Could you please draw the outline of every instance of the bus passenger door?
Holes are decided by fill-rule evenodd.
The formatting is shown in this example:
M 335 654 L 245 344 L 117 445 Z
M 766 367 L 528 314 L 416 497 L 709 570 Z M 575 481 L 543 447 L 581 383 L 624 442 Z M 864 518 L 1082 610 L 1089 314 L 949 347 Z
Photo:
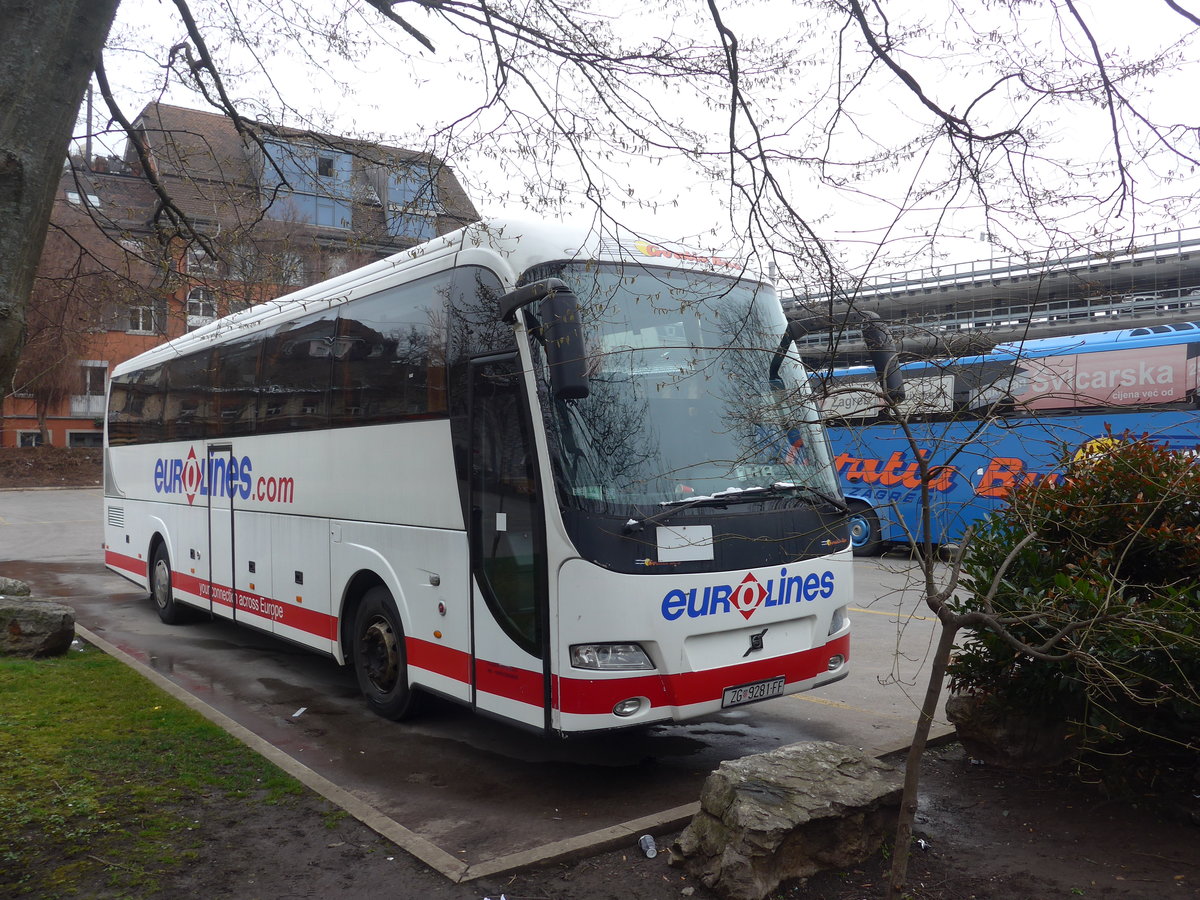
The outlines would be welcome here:
M 227 618 L 236 618 L 236 598 L 234 588 L 234 550 L 233 491 L 227 490 L 229 468 L 233 463 L 232 444 L 209 444 L 207 450 L 205 486 L 207 493 L 208 515 L 208 569 L 207 587 L 210 611 L 216 615 Z
M 518 358 L 514 354 L 473 361 L 471 365 L 469 402 L 471 483 L 469 528 L 472 583 L 472 634 L 471 670 L 473 701 L 476 707 L 541 728 L 550 727 L 550 665 L 548 645 L 547 569 L 544 527 L 532 427 Z

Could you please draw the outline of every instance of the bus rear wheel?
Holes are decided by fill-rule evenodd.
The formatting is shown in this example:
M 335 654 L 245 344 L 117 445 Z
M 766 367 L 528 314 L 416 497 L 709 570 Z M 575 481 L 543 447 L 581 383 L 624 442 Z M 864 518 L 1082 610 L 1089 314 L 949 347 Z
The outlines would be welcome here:
M 854 556 L 878 556 L 882 549 L 882 541 L 880 537 L 880 523 L 877 515 L 868 504 L 851 501 L 849 505 L 851 510 L 849 525 L 852 552 Z
M 358 684 L 372 710 L 385 718 L 399 720 L 410 716 L 417 710 L 416 693 L 409 687 L 403 628 L 391 594 L 386 587 L 376 586 L 365 593 L 355 616 L 353 648 L 353 662 Z
M 171 625 L 182 623 L 185 618 L 185 609 L 175 601 L 173 594 L 173 577 L 168 552 L 164 544 L 159 544 L 152 556 L 150 571 L 150 585 L 151 595 L 160 619 L 163 623 Z

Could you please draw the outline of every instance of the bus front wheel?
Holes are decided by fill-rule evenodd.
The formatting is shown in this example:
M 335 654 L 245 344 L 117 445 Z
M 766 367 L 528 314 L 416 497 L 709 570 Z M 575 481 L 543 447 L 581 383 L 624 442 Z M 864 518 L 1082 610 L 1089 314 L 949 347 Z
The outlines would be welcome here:
M 174 600 L 172 571 L 168 552 L 164 544 L 159 544 L 152 557 L 150 572 L 150 581 L 151 595 L 161 622 L 171 625 L 182 623 L 185 616 L 184 608 Z
M 882 541 L 880 537 L 880 523 L 877 515 L 869 505 L 861 502 L 850 502 L 851 514 L 849 522 L 850 538 L 853 556 L 878 556 L 882 548 Z
M 415 712 L 416 705 L 414 692 L 408 684 L 404 634 L 392 595 L 386 587 L 378 586 L 365 593 L 355 616 L 353 651 L 353 661 L 358 684 L 372 710 L 385 718 L 396 720 L 407 718 Z

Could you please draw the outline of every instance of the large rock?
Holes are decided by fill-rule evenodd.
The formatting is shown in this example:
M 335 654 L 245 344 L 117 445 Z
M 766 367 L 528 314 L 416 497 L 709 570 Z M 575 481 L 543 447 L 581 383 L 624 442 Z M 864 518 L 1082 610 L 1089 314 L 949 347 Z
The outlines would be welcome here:
M 0 654 L 25 657 L 38 657 L 62 654 L 68 650 L 74 638 L 75 614 L 73 608 L 59 603 L 22 596 L 0 596 L 0 624 L 3 628 L 3 633 L 0 637 Z
M 29 596 L 31 592 L 30 588 L 26 583 L 11 578 L 0 576 L 0 597 L 8 597 Z
M 672 848 L 672 865 L 682 865 L 720 895 L 735 900 L 760 900 L 786 880 L 802 879 L 823 870 L 848 868 L 861 862 L 879 849 L 885 836 L 894 830 L 900 808 L 903 773 L 857 750 L 829 742 L 805 742 L 723 763 L 707 779 L 701 793 L 701 808 Z
M 1079 749 L 1078 729 L 1062 717 L 1049 717 L 1032 708 L 1017 710 L 992 701 L 984 694 L 959 693 L 948 696 L 945 706 L 946 717 L 956 728 L 960 742 L 969 756 L 1000 767 L 1021 770 L 1032 770 L 1055 767 L 1074 757 Z

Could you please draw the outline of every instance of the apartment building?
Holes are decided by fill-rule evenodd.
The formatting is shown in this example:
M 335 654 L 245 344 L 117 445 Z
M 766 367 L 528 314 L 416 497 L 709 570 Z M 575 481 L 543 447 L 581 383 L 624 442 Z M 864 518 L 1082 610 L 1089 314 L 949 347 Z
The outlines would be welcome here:
M 72 158 L 64 170 L 29 315 L 29 340 L 14 382 L 5 392 L 0 423 L 0 446 L 99 446 L 102 436 L 105 385 L 113 365 L 221 316 L 273 298 L 391 254 L 478 219 L 477 212 L 451 169 L 429 154 L 318 133 L 250 123 L 249 134 L 240 133 L 226 116 L 153 102 L 133 122 L 135 135 L 121 157 Z

